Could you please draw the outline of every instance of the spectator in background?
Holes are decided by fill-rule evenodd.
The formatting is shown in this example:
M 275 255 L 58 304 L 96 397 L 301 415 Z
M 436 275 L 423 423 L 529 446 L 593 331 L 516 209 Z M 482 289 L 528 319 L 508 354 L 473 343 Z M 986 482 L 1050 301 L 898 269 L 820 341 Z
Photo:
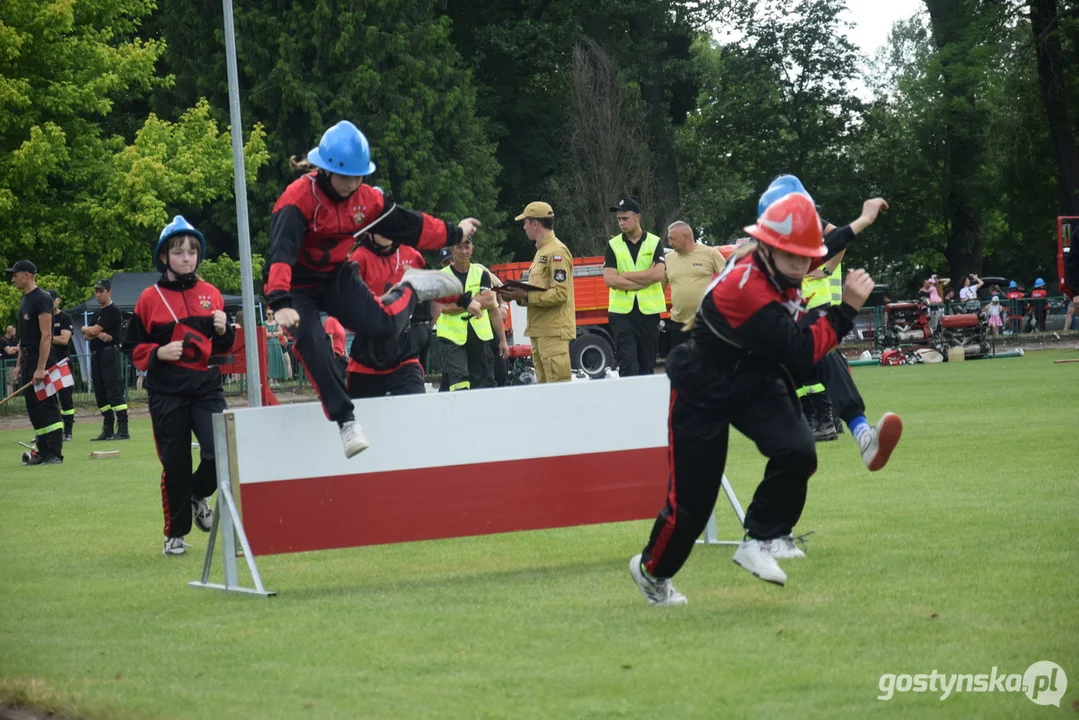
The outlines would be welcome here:
M 70 359 L 74 349 L 72 341 L 73 324 L 72 317 L 67 313 L 61 310 L 61 298 L 58 292 L 53 289 L 48 291 L 53 303 L 53 352 L 57 362 L 64 359 Z M 74 386 L 61 388 L 57 393 L 61 407 L 60 411 L 64 425 L 63 441 L 69 441 L 73 439 L 73 426 L 75 419 L 75 411 L 73 402 Z
M 692 228 L 684 221 L 677 221 L 668 226 L 668 245 L 675 251 L 665 257 L 665 279 L 671 289 L 671 318 L 666 324 L 669 343 L 668 352 L 681 343 L 689 339 L 689 332 L 683 332 L 684 324 L 693 318 L 699 308 L 707 286 L 715 276 L 723 271 L 726 263 L 722 255 L 716 248 L 696 243 Z
M 15 388 L 14 384 L 15 380 L 14 374 L 8 370 L 9 367 L 13 368 L 18 354 L 18 343 L 15 338 L 16 332 L 14 326 L 10 325 L 6 327 L 4 334 L 0 339 L 0 367 L 3 371 L 0 376 L 6 378 L 4 385 L 5 389 L 5 396 L 13 392 Z
M 286 341 L 284 332 L 276 322 L 273 310 L 267 307 L 265 317 L 265 326 L 267 334 L 267 353 L 268 377 L 272 386 L 281 380 L 292 378 L 290 357 L 284 351 L 284 345 Z
M 939 293 L 938 284 L 938 277 L 934 274 L 924 282 L 918 294 L 929 304 L 930 324 L 931 331 L 935 332 L 940 320 L 943 310 L 942 306 L 944 301 Z
M 667 310 L 662 283 L 665 279 L 665 257 L 659 237 L 644 230 L 640 225 L 641 207 L 636 198 L 624 198 L 609 209 L 616 217 L 621 233 L 608 240 L 604 262 L 604 282 L 609 287 L 608 310 L 610 328 L 615 340 L 615 354 L 620 376 L 653 375 L 660 328 L 660 315 Z
M 1024 298 L 1024 293 L 1015 280 L 1009 282 L 1008 291 L 1005 296 L 1008 301 L 1007 306 L 1007 310 L 1009 317 L 1009 326 L 1012 334 L 1020 334 L 1022 327 L 1022 302 L 1018 302 Z
M 1035 330 L 1045 331 L 1048 311 L 1048 303 L 1047 299 L 1048 293 L 1046 283 L 1043 278 L 1037 278 L 1034 283 L 1034 288 L 1031 293 L 1032 329 Z
M 988 326 L 991 328 L 994 338 L 998 336 L 1003 325 L 1002 318 L 1002 308 L 1000 304 L 998 295 L 993 295 L 990 303 L 983 307 L 983 311 L 988 317 Z
M 331 343 L 334 358 L 339 367 L 340 373 L 343 380 L 347 379 L 348 358 L 346 344 L 346 333 L 345 329 L 337 319 L 331 316 L 327 316 L 324 325 L 324 329 Z
M 963 284 L 959 294 L 960 300 L 965 302 L 978 299 L 978 291 L 985 283 L 974 274 L 972 273 L 963 279 Z

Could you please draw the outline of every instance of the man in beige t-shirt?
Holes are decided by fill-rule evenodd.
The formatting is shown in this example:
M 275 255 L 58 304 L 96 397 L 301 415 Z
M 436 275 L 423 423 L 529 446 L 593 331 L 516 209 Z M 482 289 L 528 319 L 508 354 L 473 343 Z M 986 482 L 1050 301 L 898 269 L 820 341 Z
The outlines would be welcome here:
M 698 309 L 708 284 L 715 275 L 724 269 L 725 263 L 723 256 L 717 248 L 695 243 L 692 229 L 686 222 L 678 221 L 668 227 L 668 244 L 674 251 L 666 256 L 666 281 L 671 287 L 671 317 L 666 324 L 670 349 L 689 338 L 689 334 L 682 331 L 682 326 L 693 317 Z

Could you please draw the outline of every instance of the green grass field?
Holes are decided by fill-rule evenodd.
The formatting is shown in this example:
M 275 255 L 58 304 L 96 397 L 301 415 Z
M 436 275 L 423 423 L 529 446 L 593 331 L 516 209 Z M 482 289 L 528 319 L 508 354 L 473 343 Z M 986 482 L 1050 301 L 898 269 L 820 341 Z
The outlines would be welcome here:
M 281 595 L 271 600 L 187 588 L 200 573 L 206 535 L 189 536 L 195 549 L 186 558 L 162 558 L 159 471 L 147 420 L 135 421 L 120 460 L 87 460 L 92 424 L 79 423 L 64 466 L 25 469 L 18 462 L 27 431 L 0 431 L 0 698 L 90 718 L 641 718 L 942 716 L 968 718 L 1074 716 L 1079 702 L 1079 551 L 1073 531 L 1079 499 L 1079 364 L 1052 365 L 1075 352 L 1038 352 L 1022 358 L 915 367 L 854 369 L 872 416 L 891 408 L 905 418 L 905 436 L 889 467 L 874 476 L 865 471 L 849 435 L 820 447 L 820 464 L 798 532 L 814 529 L 807 559 L 782 561 L 790 582 L 785 589 L 760 582 L 733 564 L 729 548 L 698 548 L 676 583 L 691 601 L 687 608 L 646 608 L 625 565 L 643 545 L 650 523 L 643 522 L 261 558 L 263 580 Z M 1055 661 L 1071 677 L 1060 708 L 1037 706 L 1021 693 L 897 693 L 890 701 L 877 700 L 883 673 L 1020 673 L 1040 659 Z M 727 473 L 746 506 L 764 463 L 743 437 L 735 436 Z M 718 514 L 723 536 L 740 536 L 728 507 Z

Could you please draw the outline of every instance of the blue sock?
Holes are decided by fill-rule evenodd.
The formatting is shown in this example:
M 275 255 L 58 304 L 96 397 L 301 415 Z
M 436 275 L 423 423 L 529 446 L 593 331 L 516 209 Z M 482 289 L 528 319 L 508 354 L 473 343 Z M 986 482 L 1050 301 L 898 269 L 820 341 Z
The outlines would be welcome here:
M 862 428 L 869 429 L 868 423 L 864 415 L 859 415 L 848 421 L 848 427 L 853 436 L 857 438 L 863 432 Z

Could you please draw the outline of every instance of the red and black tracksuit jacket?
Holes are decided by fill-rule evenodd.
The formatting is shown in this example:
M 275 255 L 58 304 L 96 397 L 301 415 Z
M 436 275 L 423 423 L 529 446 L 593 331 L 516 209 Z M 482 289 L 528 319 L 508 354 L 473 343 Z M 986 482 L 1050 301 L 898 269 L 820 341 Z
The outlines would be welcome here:
M 730 381 L 730 373 L 775 374 L 791 382 L 792 390 L 812 376 L 813 367 L 850 331 L 858 311 L 846 304 L 816 308 L 806 315 L 799 288 L 781 288 L 755 252 L 733 264 L 710 285 L 699 309 L 692 336 L 704 357 L 709 375 Z
M 156 285 L 144 290 L 137 301 L 124 343 L 137 369 L 148 372 L 145 383 L 148 391 L 193 396 L 221 389 L 219 370 L 208 365 L 211 355 L 226 353 L 235 342 L 235 330 L 229 322 L 223 335 L 216 335 L 211 314 L 216 310 L 225 311 L 221 293 L 212 285 L 196 277 L 187 281 L 170 281 L 163 275 Z M 184 343 L 183 356 L 176 362 L 161 361 L 157 356 L 157 348 L 178 340 Z
M 358 335 L 354 339 L 350 350 L 349 373 L 372 374 L 389 374 L 407 364 L 421 365 L 417 352 L 425 343 L 425 338 L 413 336 L 417 333 L 426 333 L 430 316 L 429 303 L 424 303 L 428 310 L 419 305 L 413 315 L 413 324 L 401 334 L 393 338 L 375 339 Z M 423 269 L 426 264 L 424 258 L 415 248 L 405 245 L 396 244 L 384 249 L 360 245 L 351 255 L 349 260 L 357 264 L 359 275 L 376 296 L 383 295 L 399 282 L 408 268 Z
M 435 250 L 457 243 L 463 233 L 458 226 L 429 215 L 398 207 L 378 188 L 363 184 L 349 197 L 343 199 L 333 190 L 325 174 L 312 171 L 291 183 L 275 204 L 271 220 L 271 246 L 264 274 L 264 289 L 269 304 L 274 310 L 291 306 L 291 289 L 302 287 L 314 287 L 328 280 L 334 272 L 347 261 L 356 243 L 355 233 L 379 219 L 372 231 L 397 242 L 424 250 Z

